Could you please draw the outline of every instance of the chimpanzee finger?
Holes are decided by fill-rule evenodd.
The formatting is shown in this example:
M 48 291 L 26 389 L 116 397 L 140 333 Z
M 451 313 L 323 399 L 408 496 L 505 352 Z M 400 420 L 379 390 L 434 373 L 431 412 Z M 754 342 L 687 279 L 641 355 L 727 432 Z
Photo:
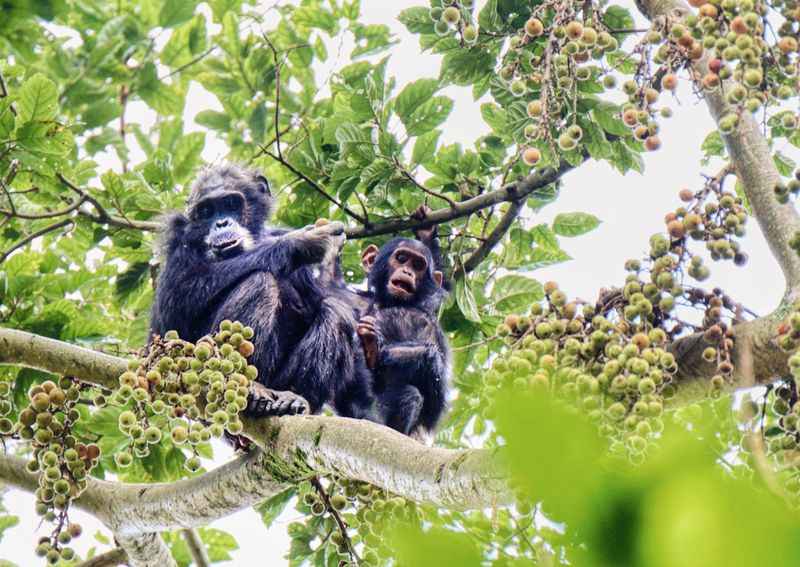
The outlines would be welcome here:
M 299 414 L 304 414 L 308 413 L 308 407 L 304 401 L 300 399 L 296 399 L 291 402 L 289 410 L 291 411 L 289 412 L 296 415 Z

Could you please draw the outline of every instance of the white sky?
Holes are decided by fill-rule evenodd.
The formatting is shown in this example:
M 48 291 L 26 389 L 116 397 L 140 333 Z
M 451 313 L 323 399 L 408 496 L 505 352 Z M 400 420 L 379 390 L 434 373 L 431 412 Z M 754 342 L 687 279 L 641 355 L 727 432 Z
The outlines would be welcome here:
M 640 258 L 646 251 L 648 238 L 652 233 L 663 230 L 663 216 L 678 205 L 677 192 L 682 187 L 699 188 L 703 182 L 699 172 L 716 173 L 714 169 L 700 169 L 701 143 L 712 127 L 705 105 L 697 101 L 684 81 L 675 100 L 670 103 L 676 116 L 662 122 L 662 150 L 645 155 L 646 175 L 632 173 L 622 176 L 603 163 L 590 162 L 565 177 L 559 199 L 529 220 L 534 223 L 549 222 L 560 212 L 582 211 L 594 214 L 603 221 L 599 228 L 585 236 L 560 241 L 573 260 L 561 265 L 541 269 L 532 275 L 541 281 L 556 280 L 569 295 L 593 300 L 601 287 L 619 285 L 624 279 L 623 262 L 629 258 Z M 712 274 L 707 287 L 718 285 L 758 314 L 764 314 L 776 306 L 783 291 L 781 274 L 754 222 L 750 222 L 742 247 L 751 257 L 746 268 L 734 268 L 731 263 L 711 264 Z M 406 7 L 423 4 L 425 0 L 362 0 L 363 22 L 388 24 L 401 42 L 393 49 L 387 75 L 397 77 L 398 90 L 405 84 L 421 77 L 436 77 L 441 57 L 419 53 L 418 42 L 395 18 Z M 283 558 L 288 549 L 286 526 L 298 516 L 293 510 L 286 511 L 266 534 L 260 519 L 251 509 L 215 522 L 212 526 L 234 533 L 241 546 L 232 563 L 238 566 L 279 566 L 288 563 Z M 22 518 L 19 526 L 7 532 L 0 545 L 0 558 L 11 560 L 23 567 L 40 564 L 32 553 L 35 539 L 49 532 L 49 526 L 38 527 L 38 519 L 33 514 L 33 500 L 30 495 L 11 490 L 3 498 L 6 507 Z M 443 93 L 455 99 L 455 106 L 444 130 L 441 143 L 459 142 L 466 146 L 488 131 L 467 88 L 449 87 Z M 190 124 L 195 113 L 208 108 L 220 108 L 200 87 L 190 92 L 185 123 Z M 93 543 L 92 534 L 98 529 L 109 535 L 97 522 L 83 514 L 75 513 L 75 519 L 85 526 L 85 534 L 75 542 L 77 550 L 84 553 Z M 204 155 L 207 162 L 224 159 L 226 148 L 209 135 Z M 787 156 L 800 160 L 797 150 L 786 143 L 778 148 Z M 229 458 L 229 448 L 220 446 L 216 452 L 220 463 Z M 348 53 L 353 44 L 346 37 L 342 54 Z M 144 107 L 139 103 L 130 112 L 146 114 Z M 328 50 L 335 60 L 339 41 Z M 331 60 L 322 72 L 326 72 L 337 63 Z M 635 11 L 632 1 L 623 3 Z

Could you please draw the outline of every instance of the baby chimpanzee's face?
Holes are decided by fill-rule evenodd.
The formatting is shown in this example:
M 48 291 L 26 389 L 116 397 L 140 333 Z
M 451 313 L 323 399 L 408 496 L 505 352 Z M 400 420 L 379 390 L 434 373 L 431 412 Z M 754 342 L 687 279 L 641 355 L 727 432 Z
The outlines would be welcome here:
M 387 283 L 387 291 L 394 297 L 400 300 L 406 301 L 414 297 L 428 270 L 428 262 L 425 255 L 409 247 L 400 246 L 393 253 L 388 262 L 389 276 Z

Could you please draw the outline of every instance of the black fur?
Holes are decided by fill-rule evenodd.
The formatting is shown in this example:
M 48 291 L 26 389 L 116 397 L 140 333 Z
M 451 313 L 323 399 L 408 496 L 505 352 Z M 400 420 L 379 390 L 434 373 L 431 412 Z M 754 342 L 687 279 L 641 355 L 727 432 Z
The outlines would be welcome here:
M 410 434 L 420 427 L 432 432 L 446 409 L 449 371 L 449 346 L 435 314 L 446 292 L 432 278 L 437 263 L 429 247 L 415 240 L 396 238 L 382 247 L 369 274 L 369 289 L 374 298 L 373 315 L 378 336 L 379 354 L 376 367 L 373 371 L 373 387 L 381 422 L 405 434 Z M 395 250 L 401 245 L 412 248 L 424 254 L 428 262 L 427 273 L 411 299 L 402 302 L 387 292 L 387 283 L 390 276 L 388 262 Z
M 254 328 L 255 352 L 250 362 L 259 369 L 259 382 L 269 388 L 289 390 L 307 399 L 312 411 L 318 411 L 323 403 L 330 400 L 334 375 L 321 366 L 303 367 L 296 373 L 282 371 L 297 349 L 312 350 L 305 339 L 309 329 L 319 324 L 324 295 L 309 266 L 321 261 L 341 244 L 341 225 L 289 232 L 267 226 L 273 202 L 266 180 L 255 172 L 227 165 L 209 169 L 198 177 L 188 201 L 186 214 L 175 214 L 169 217 L 163 239 L 163 268 L 160 274 L 151 322 L 151 333 L 161 335 L 173 328 L 184 339 L 193 341 L 216 330 L 223 319 L 237 320 Z M 257 390 L 271 397 L 252 400 L 251 413 L 262 415 L 302 411 L 301 405 L 287 398 Z M 243 197 L 243 206 L 224 204 L 226 197 L 236 200 L 237 195 Z M 241 242 L 235 246 L 225 247 L 229 242 Z M 327 345 L 317 345 L 321 353 Z

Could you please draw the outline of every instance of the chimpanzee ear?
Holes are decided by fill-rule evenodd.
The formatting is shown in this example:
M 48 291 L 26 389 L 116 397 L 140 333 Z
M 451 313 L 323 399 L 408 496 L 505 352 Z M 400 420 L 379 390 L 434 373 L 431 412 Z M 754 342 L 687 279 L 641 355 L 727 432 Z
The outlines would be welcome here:
M 256 178 L 256 182 L 259 189 L 262 193 L 267 194 L 271 194 L 270 185 L 267 179 L 262 175 L 257 175 Z
M 366 247 L 362 252 L 361 260 L 362 266 L 367 273 L 370 271 L 374 264 L 378 254 L 379 249 L 376 245 L 372 244 Z
M 443 272 L 437 270 L 433 272 L 433 278 L 438 287 L 442 287 L 443 283 Z

